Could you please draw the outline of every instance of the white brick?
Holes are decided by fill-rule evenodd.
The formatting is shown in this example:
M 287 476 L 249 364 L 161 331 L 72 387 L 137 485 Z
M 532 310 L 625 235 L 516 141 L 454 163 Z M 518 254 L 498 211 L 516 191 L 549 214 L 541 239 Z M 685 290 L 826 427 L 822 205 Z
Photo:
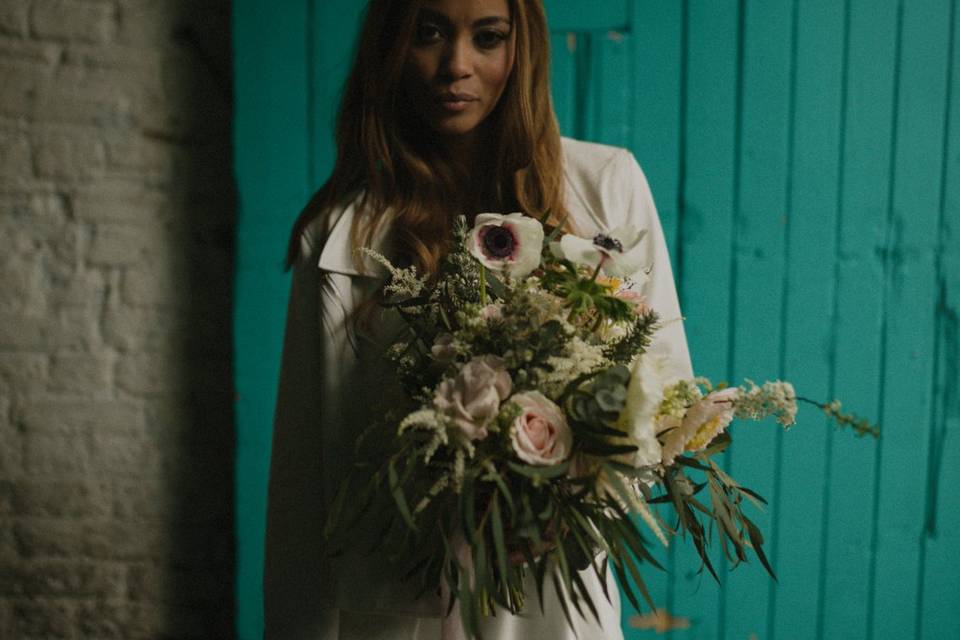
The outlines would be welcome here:
M 0 185 L 11 185 L 30 179 L 33 175 L 33 163 L 29 139 L 25 133 L 10 130 L 0 129 Z
M 147 188 L 132 176 L 123 178 L 109 177 L 78 187 L 72 199 L 73 213 L 78 220 L 98 222 L 123 222 L 127 223 L 144 222 L 157 222 L 171 217 L 181 206 L 174 195 L 169 193 Z
M 0 424 L 0 441 L 2 445 L 0 449 L 0 478 L 6 479 L 19 477 L 23 470 L 23 458 L 22 435 L 10 424 L 4 419 Z M 0 405 L 6 414 L 9 410 L 9 403 L 8 399 L 0 397 Z
M 151 265 L 163 264 L 176 242 L 167 226 L 150 223 L 142 224 L 117 224 L 105 223 L 95 225 L 88 260 L 91 264 L 108 266 Z
M 85 129 L 61 127 L 48 128 L 33 137 L 33 142 L 36 170 L 39 177 L 55 179 L 68 182 L 89 180 L 103 173 L 106 162 L 106 153 L 105 144 L 98 134 L 93 131 Z
M 138 436 L 144 432 L 145 417 L 141 406 L 135 402 L 112 400 L 66 399 L 52 395 L 34 397 L 24 404 L 17 416 L 17 420 L 27 432 L 43 432 L 64 435 L 80 435 L 92 432 Z
M 77 238 L 76 227 L 57 219 L 46 217 L 24 216 L 23 212 L 33 210 L 17 207 L 17 213 L 0 218 L 0 243 L 9 254 L 17 255 L 28 261 L 36 260 L 41 254 L 70 267 L 77 262 Z
M 41 393 L 46 388 L 48 373 L 48 359 L 44 353 L 20 353 L 0 352 L 0 388 L 3 394 L 15 399 Z
M 91 310 L 68 308 L 40 316 L 31 314 L 13 313 L 0 310 L 0 350 L 91 349 L 100 344 L 97 326 L 97 317 Z
M 171 2 L 123 2 L 119 8 L 118 17 L 119 26 L 116 39 L 118 43 L 130 46 L 151 46 L 155 48 L 169 46 L 172 32 L 183 12 L 182 5 Z
M 189 369 L 188 364 L 183 357 L 177 354 L 154 353 L 122 356 L 118 359 L 115 377 L 117 387 L 136 396 L 154 396 L 184 392 L 188 383 Z
M 32 32 L 37 36 L 45 38 L 91 42 L 110 42 L 116 31 L 116 20 L 112 3 L 89 0 L 78 1 L 72 0 L 35 0 L 32 7 L 31 18 Z
M 3 0 L 0 4 L 0 34 L 6 34 L 21 37 L 27 36 L 29 32 L 29 0 Z
M 86 444 L 84 435 L 64 435 L 39 432 L 27 434 L 24 438 L 23 466 L 26 473 L 32 476 L 41 478 L 56 477 L 60 479 L 83 477 L 91 467 L 88 462 L 89 448 Z
M 0 116 L 5 116 L 17 119 L 26 119 L 31 117 L 37 108 L 41 91 L 47 84 L 51 75 L 51 70 L 44 65 L 10 61 L 3 58 L 0 62 L 0 75 L 3 79 L 3 89 L 0 93 Z
M 112 172 L 120 176 L 135 175 L 148 184 L 167 184 L 175 176 L 178 166 L 183 166 L 183 151 L 168 143 L 148 139 L 138 135 L 117 134 L 110 136 L 106 143 L 107 157 Z
M 191 284 L 187 266 L 178 263 L 155 266 L 139 266 L 127 270 L 124 275 L 123 286 L 123 298 L 126 303 L 134 307 L 151 306 L 184 307 L 190 303 Z
M 102 271 L 81 270 L 73 271 L 63 276 L 51 277 L 51 280 L 43 290 L 46 294 L 46 302 L 52 308 L 57 309 L 75 307 L 96 311 L 102 308 L 109 289 L 108 279 Z
M 110 397 L 113 362 L 113 357 L 108 353 L 95 354 L 75 353 L 62 353 L 53 356 L 50 363 L 48 386 L 49 391 L 72 394 L 82 394 L 85 398 L 103 397 Z
M 49 67 L 59 63 L 63 55 L 64 48 L 61 44 L 46 42 L 39 42 L 17 38 L 4 37 L 0 34 L 0 59 L 8 61 L 14 61 L 40 63 Z M 0 33 L 2 33 L 3 5 L 12 0 L 5 0 L 0 5 Z
M 151 307 L 134 307 L 122 306 L 116 310 L 109 310 L 104 314 L 103 325 L 104 340 L 110 345 L 121 351 L 183 351 L 186 345 L 189 322 L 182 313 L 177 313 L 170 309 Z

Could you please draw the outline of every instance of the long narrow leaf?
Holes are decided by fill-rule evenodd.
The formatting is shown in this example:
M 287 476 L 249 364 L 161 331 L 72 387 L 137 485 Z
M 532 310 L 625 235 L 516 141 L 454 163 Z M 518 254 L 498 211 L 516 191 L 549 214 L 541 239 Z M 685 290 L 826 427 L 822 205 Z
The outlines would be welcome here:
M 499 495 L 494 493 L 491 522 L 494 544 L 501 580 L 506 584 L 508 577 L 508 558 L 504 540 L 504 534 L 499 502 Z
M 416 531 L 417 527 L 414 521 L 410 511 L 396 472 L 394 461 L 391 460 L 388 469 L 388 475 L 392 495 L 399 511 L 404 520 L 410 529 Z

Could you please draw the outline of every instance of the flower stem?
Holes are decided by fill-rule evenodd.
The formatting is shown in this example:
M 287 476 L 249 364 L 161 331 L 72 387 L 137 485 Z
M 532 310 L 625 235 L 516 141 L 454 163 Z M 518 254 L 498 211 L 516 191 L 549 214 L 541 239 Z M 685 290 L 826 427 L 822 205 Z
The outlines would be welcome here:
M 484 307 L 487 303 L 486 280 L 486 271 L 484 265 L 480 264 L 480 304 Z
M 591 278 L 591 282 L 595 282 L 598 276 L 604 261 L 602 257 L 601 256 L 601 260 L 599 261 L 597 266 L 593 273 Z
M 829 403 L 824 403 L 804 397 L 798 396 L 795 400 L 813 405 L 819 408 L 826 414 L 828 418 L 834 421 L 838 427 L 849 427 L 860 437 L 869 435 L 876 439 L 880 437 L 880 433 L 879 426 L 871 423 L 867 420 L 851 413 L 845 413 L 841 411 L 841 406 L 839 402 L 835 400 Z

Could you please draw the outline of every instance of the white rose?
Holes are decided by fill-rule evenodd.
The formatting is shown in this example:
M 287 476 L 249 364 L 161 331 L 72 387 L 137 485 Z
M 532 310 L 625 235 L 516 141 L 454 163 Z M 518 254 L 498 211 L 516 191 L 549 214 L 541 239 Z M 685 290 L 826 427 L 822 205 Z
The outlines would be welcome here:
M 637 277 L 644 265 L 640 243 L 647 231 L 637 229 L 632 225 L 628 224 L 616 228 L 606 233 L 599 233 L 591 239 L 582 238 L 571 234 L 566 234 L 550 244 L 551 251 L 556 256 L 578 264 L 596 268 L 599 264 L 603 272 L 610 277 L 646 280 L 646 275 L 641 273 L 642 278 Z
M 470 232 L 467 244 L 468 251 L 484 266 L 494 271 L 503 271 L 512 277 L 522 277 L 527 275 L 539 266 L 544 236 L 543 228 L 539 221 L 520 213 L 513 213 L 506 215 L 491 213 L 482 213 L 477 215 L 474 226 Z
M 512 386 L 512 382 L 502 360 L 497 357 L 488 355 L 474 358 L 462 367 L 455 378 L 444 380 L 438 387 L 435 394 L 434 403 L 440 411 L 452 417 L 463 433 L 470 441 L 486 438 L 488 434 L 487 427 L 499 412 L 500 403 L 509 396 Z
M 570 454 L 573 443 L 573 437 L 562 411 L 557 405 L 537 391 L 515 394 L 510 400 L 521 408 L 521 413 L 515 420 L 510 435 L 513 446 L 519 458 L 530 464 L 539 465 L 550 465 L 562 462 Z

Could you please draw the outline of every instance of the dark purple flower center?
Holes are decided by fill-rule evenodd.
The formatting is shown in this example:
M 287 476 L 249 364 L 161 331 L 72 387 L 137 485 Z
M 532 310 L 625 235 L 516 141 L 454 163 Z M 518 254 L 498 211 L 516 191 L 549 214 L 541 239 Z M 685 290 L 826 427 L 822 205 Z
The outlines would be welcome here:
M 604 234 L 597 234 L 593 239 L 593 244 L 607 251 L 613 251 L 615 250 L 620 253 L 623 253 L 623 247 L 621 241 Z
M 510 257 L 514 252 L 516 244 L 516 240 L 512 232 L 508 228 L 501 226 L 489 226 L 483 230 L 481 239 L 484 251 L 489 257 L 501 259 Z

